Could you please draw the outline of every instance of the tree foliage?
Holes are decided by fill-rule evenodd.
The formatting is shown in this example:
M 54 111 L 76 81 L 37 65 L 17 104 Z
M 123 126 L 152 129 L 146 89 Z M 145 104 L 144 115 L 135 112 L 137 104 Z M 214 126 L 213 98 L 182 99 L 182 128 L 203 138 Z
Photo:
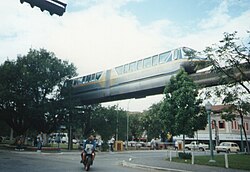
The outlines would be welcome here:
M 154 104 L 151 106 L 150 106 L 149 110 L 145 111 L 143 116 L 142 119 L 143 126 L 147 132 L 147 135 L 149 139 L 155 138 L 160 136 L 159 135 L 161 131 L 164 127 L 163 122 L 161 119 L 160 115 L 159 111 L 160 113 L 161 102 Z
M 142 118 L 143 118 L 143 114 L 138 112 L 134 113 L 130 113 L 129 116 L 129 127 L 130 133 L 132 137 L 132 139 L 134 139 L 139 140 L 142 136 L 145 129 L 143 125 Z
M 243 124 L 244 123 L 243 118 L 244 115 L 249 115 L 250 111 L 250 77 L 249 73 L 250 69 L 250 32 L 248 32 L 248 37 L 244 39 L 237 38 L 237 32 L 232 33 L 224 33 L 224 38 L 219 43 L 205 49 L 204 52 L 207 58 L 209 58 L 212 63 L 212 72 L 216 72 L 220 77 L 220 81 L 219 86 L 214 87 L 206 90 L 205 95 L 209 98 L 214 95 L 219 98 L 222 99 L 221 103 L 230 107 L 227 111 L 226 115 L 221 116 L 226 120 L 230 121 L 235 119 L 236 115 L 239 115 Z M 247 137 L 244 125 L 242 125 L 245 137 L 247 141 Z M 248 150 L 249 152 L 249 146 L 247 146 Z
M 203 129 L 206 125 L 207 121 L 206 120 L 206 114 L 200 113 L 200 108 L 201 100 L 197 98 L 198 94 L 198 90 L 195 84 L 184 70 L 182 70 L 175 76 L 171 77 L 170 82 L 166 86 L 164 91 L 165 97 L 163 101 L 161 106 L 160 113 L 161 119 L 166 130 L 173 135 L 181 135 L 181 134 L 193 137 L 195 131 L 199 129 Z
M 56 121 L 55 117 L 57 110 L 59 95 L 62 84 L 65 77 L 73 77 L 76 73 L 76 69 L 73 65 L 59 59 L 52 53 L 44 49 L 36 50 L 30 49 L 27 55 L 18 57 L 16 61 L 10 61 L 8 60 L 0 66 L 0 70 L 1 74 L 0 79 L 0 119 L 5 120 L 12 129 L 18 134 L 24 134 L 27 129 L 32 127 L 37 130 L 45 132 L 49 132 L 46 130 L 52 130 Z

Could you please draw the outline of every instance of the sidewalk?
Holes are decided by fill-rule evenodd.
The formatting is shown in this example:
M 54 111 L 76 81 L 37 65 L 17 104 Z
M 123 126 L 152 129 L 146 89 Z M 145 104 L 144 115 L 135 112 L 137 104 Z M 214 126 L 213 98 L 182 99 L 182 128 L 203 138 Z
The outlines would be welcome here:
M 231 169 L 229 168 L 217 167 L 201 165 L 193 164 L 195 165 L 182 163 L 172 162 L 165 160 L 165 158 L 157 159 L 152 158 L 148 159 L 141 157 L 143 158 L 130 159 L 122 162 L 121 164 L 124 166 L 134 168 L 140 168 L 156 170 L 174 172 L 201 172 L 199 171 L 206 172 L 247 172 L 244 170 Z

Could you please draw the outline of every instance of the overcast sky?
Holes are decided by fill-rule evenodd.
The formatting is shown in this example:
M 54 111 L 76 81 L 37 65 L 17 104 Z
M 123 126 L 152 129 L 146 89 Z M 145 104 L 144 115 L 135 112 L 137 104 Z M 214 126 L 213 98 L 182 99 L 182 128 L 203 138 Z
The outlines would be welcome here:
M 78 68 L 77 72 L 81 75 L 89 74 L 111 68 L 152 55 L 160 53 L 167 50 L 185 46 L 201 51 L 207 46 L 210 46 L 223 38 L 223 33 L 238 31 L 238 36 L 242 37 L 246 36 L 246 31 L 250 29 L 250 0 L 67 0 L 63 0 L 68 4 L 66 11 L 62 17 L 55 15 L 51 16 L 47 11 L 41 12 L 39 8 L 35 7 L 32 9 L 28 3 L 21 4 L 19 0 L 6 0 L 1 2 L 0 11 L 0 65 L 7 59 L 16 59 L 16 55 L 26 55 L 30 48 L 38 49 L 43 48 L 55 53 L 57 57 L 73 63 Z M 159 101 L 163 96 L 154 96 L 144 99 L 119 101 L 114 103 L 125 109 L 133 111 L 141 111 L 147 109 L 151 104 Z

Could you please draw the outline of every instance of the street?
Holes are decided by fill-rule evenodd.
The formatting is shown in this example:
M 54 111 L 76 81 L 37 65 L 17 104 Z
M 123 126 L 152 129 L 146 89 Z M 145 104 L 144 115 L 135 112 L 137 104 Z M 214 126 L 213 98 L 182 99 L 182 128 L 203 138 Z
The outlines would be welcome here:
M 52 153 L 43 153 L 19 151 L 14 151 L 0 150 L 0 171 L 7 172 L 17 172 L 15 171 L 24 172 L 30 172 L 28 171 L 37 172 L 43 172 L 50 171 L 48 172 L 61 171 L 73 171 L 75 172 L 80 171 L 84 171 L 83 165 L 80 162 L 80 152 L 74 152 Z M 148 151 L 150 152 L 133 152 L 111 153 L 107 152 L 103 153 L 97 153 L 94 163 L 90 170 L 94 172 L 98 171 L 105 172 L 111 171 L 128 172 L 135 172 L 148 171 L 145 169 L 124 167 L 120 164 L 124 160 L 129 161 L 129 160 L 133 161 L 133 159 L 140 159 L 140 157 L 163 158 L 165 153 L 157 153 Z

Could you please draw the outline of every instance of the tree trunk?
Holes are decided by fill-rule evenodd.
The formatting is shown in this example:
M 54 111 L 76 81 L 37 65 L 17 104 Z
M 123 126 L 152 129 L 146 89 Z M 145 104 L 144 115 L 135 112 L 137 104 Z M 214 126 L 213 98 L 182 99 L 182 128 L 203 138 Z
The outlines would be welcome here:
M 183 133 L 183 151 L 185 154 L 185 135 Z
M 241 126 L 243 130 L 245 138 L 247 148 L 247 152 L 250 153 L 249 148 L 249 144 L 246 132 L 245 128 L 243 124 L 244 124 L 243 121 L 244 123 L 243 118 L 243 116 L 240 110 L 241 124 Z

